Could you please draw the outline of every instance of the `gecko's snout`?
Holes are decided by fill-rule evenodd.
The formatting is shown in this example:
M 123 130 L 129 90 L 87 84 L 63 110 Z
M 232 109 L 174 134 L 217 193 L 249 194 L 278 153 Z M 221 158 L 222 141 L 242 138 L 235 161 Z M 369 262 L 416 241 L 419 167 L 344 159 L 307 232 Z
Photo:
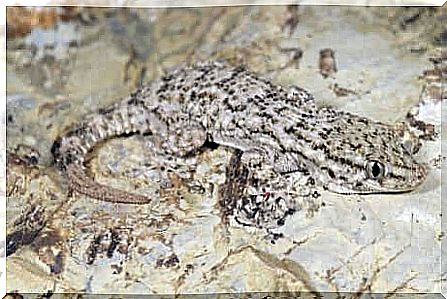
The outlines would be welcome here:
M 408 192 L 412 191 L 424 182 L 427 176 L 428 171 L 425 165 L 417 163 L 413 163 L 408 167 L 405 168 L 401 167 L 395 167 L 390 169 L 388 174 L 379 182 L 381 186 L 383 192 L 387 193 L 391 193 Z
M 411 172 L 409 176 L 409 180 L 413 187 L 417 187 L 418 186 L 424 182 L 428 174 L 428 171 L 426 166 L 422 164 L 415 164 L 414 169 L 411 169 Z

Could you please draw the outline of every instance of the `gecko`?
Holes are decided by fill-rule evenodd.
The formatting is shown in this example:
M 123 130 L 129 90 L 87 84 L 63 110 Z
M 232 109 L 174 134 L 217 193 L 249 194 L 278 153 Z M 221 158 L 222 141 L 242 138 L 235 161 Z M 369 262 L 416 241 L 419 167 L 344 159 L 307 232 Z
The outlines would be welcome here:
M 223 202 L 244 210 L 247 218 L 274 218 L 276 223 L 295 210 L 293 195 L 287 192 L 291 175 L 298 173 L 306 177 L 306 184 L 341 194 L 368 194 L 410 192 L 423 182 L 428 174 L 425 165 L 416 161 L 412 150 L 403 136 L 402 130 L 393 125 L 384 123 L 356 114 L 333 108 L 319 106 L 311 93 L 297 86 L 283 87 L 252 72 L 244 65 L 232 65 L 224 61 L 207 61 L 178 67 L 168 72 L 159 79 L 146 84 L 123 99 L 88 116 L 68 129 L 55 140 L 51 149 L 55 164 L 68 180 L 70 189 L 93 198 L 114 203 L 147 204 L 151 202 L 151 198 L 143 194 L 121 190 L 98 183 L 89 175 L 86 165 L 87 156 L 99 144 L 116 137 L 143 134 L 152 137 L 155 153 L 171 162 L 173 157 L 184 158 L 193 156 L 210 144 L 232 148 L 235 154 L 227 170 L 227 178 L 221 193 L 224 198 Z M 263 208 L 278 211 L 279 215 L 261 216 Z M 247 210 L 249 203 L 255 208 Z M 266 202 L 274 204 L 267 207 Z

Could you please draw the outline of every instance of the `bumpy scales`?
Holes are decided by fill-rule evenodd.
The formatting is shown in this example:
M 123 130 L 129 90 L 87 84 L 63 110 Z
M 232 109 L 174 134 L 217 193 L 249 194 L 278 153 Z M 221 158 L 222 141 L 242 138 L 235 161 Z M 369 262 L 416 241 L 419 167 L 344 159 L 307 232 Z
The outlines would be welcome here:
M 239 200 L 257 200 L 256 196 L 272 198 L 275 193 L 285 193 L 286 180 L 291 173 L 299 172 L 310 177 L 318 186 L 339 193 L 382 193 L 411 191 L 426 178 L 426 169 L 414 160 L 411 152 L 407 151 L 400 131 L 392 126 L 349 113 L 329 108 L 318 108 L 310 94 L 299 87 L 284 88 L 273 84 L 268 80 L 261 78 L 242 67 L 234 67 L 222 62 L 207 62 L 179 68 L 135 92 L 120 102 L 102 110 L 75 126 L 55 141 L 52 150 L 56 164 L 67 176 L 71 189 L 94 198 L 111 202 L 139 204 L 145 204 L 151 200 L 145 196 L 130 193 L 99 184 L 87 175 L 84 164 L 86 154 L 99 143 L 118 136 L 132 134 L 151 134 L 157 150 L 167 156 L 183 157 L 192 155 L 206 143 L 210 142 L 235 149 L 239 156 L 237 160 L 243 166 L 242 170 L 233 172 L 247 177 L 240 179 L 232 177 L 228 185 L 241 184 L 228 189 L 231 196 L 244 197 Z

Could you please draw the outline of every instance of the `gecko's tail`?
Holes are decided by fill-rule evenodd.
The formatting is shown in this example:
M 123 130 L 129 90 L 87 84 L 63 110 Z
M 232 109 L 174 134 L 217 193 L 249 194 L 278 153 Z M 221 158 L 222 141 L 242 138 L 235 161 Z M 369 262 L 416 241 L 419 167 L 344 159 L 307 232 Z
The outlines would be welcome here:
M 68 177 L 69 185 L 72 190 L 91 197 L 101 200 L 116 203 L 145 204 L 151 202 L 150 198 L 140 195 L 117 189 L 97 183 L 87 174 L 84 162 L 88 153 L 99 143 L 103 142 L 109 139 L 127 134 L 144 133 L 149 130 L 149 124 L 148 109 L 142 105 L 114 105 L 101 111 L 97 114 L 88 118 L 80 124 L 56 139 L 51 149 L 56 166 Z M 131 96 L 130 100 L 136 99 Z
M 82 194 L 86 195 L 90 197 L 109 202 L 117 203 L 136 204 L 147 204 L 151 202 L 150 198 L 145 196 L 128 192 L 114 188 L 103 185 L 96 182 L 87 175 L 84 170 L 80 165 L 72 164 L 67 167 L 66 171 L 69 181 L 69 186 L 74 190 Z

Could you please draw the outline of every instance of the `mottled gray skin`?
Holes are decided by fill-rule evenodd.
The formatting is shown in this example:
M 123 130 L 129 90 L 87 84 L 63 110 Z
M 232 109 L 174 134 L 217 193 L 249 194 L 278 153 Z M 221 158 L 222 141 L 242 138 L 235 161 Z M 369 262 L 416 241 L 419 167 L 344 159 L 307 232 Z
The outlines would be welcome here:
M 386 193 L 411 191 L 427 177 L 425 167 L 417 163 L 403 144 L 402 132 L 392 126 L 363 117 L 331 108 L 318 108 L 311 94 L 297 87 L 283 88 L 257 76 L 241 66 L 234 67 L 222 62 L 207 62 L 179 68 L 133 93 L 122 101 L 88 117 L 55 141 L 52 150 L 57 165 L 68 177 L 70 187 L 77 192 L 105 201 L 138 204 L 148 203 L 150 199 L 143 195 L 133 194 L 98 184 L 86 174 L 84 164 L 86 154 L 99 143 L 111 138 L 127 134 L 151 134 L 158 152 L 166 156 L 186 157 L 192 155 L 208 142 L 233 148 L 239 153 L 238 163 L 243 165 L 244 171 L 232 171 L 247 176 L 240 179 L 233 177 L 226 183 L 234 186 L 229 192 L 235 197 L 264 198 L 267 185 L 269 199 L 276 193 L 284 193 L 284 181 L 291 173 L 298 172 L 311 178 L 315 185 L 334 192 L 346 194 Z M 282 198 L 287 203 L 289 199 L 286 193 Z M 234 200 L 244 202 L 243 198 L 234 198 Z M 242 185 L 235 185 L 240 181 Z

